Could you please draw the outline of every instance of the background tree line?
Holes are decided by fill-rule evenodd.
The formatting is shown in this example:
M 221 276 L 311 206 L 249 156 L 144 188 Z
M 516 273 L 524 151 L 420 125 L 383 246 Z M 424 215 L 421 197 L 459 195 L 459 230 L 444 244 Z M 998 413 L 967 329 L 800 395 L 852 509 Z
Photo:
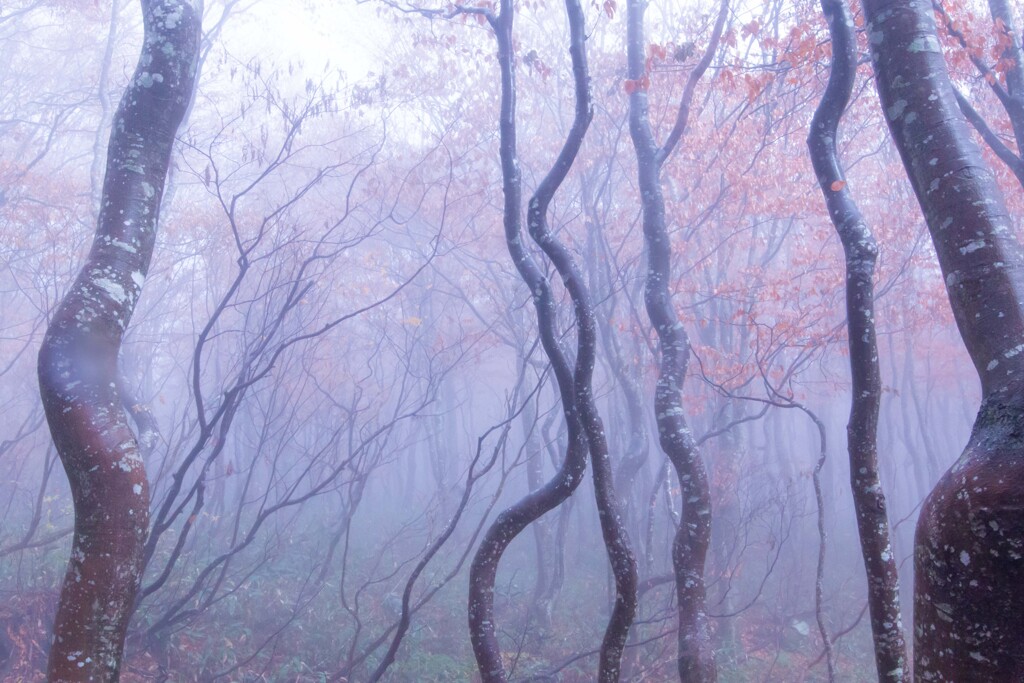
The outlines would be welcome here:
M 1013 679 L 1017 665 L 1019 543 L 1019 257 L 1021 52 L 1015 10 L 1004 3 L 764 3 L 498 3 L 494 5 L 308 4 L 288 17 L 263 0 L 74 3 L 34 0 L 0 9 L 4 86 L 0 91 L 1 404 L 0 443 L 0 672 L 14 680 L 52 679 L 233 680 L 911 680 L 911 640 L 919 680 Z M 357 48 L 330 40 L 351 33 Z

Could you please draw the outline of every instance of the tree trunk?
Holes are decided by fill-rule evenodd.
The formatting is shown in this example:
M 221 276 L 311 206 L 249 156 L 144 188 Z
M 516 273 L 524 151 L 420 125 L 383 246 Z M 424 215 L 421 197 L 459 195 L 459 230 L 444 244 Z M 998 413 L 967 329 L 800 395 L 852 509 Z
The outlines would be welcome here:
M 830 216 L 844 248 L 846 277 L 846 308 L 851 371 L 851 410 L 847 430 L 852 495 L 867 578 L 868 596 L 877 671 L 880 681 L 901 682 L 909 680 L 909 665 L 901 620 L 898 571 L 891 546 L 888 513 L 877 465 L 877 432 L 881 395 L 881 384 L 874 316 L 873 278 L 877 254 L 877 245 L 847 186 L 837 151 L 838 124 L 849 102 L 854 84 L 858 57 L 851 13 L 844 0 L 821 0 L 822 10 L 828 22 L 832 45 L 832 56 L 828 85 L 815 114 L 808 139 L 809 151 Z
M 1020 681 L 1024 673 L 1024 594 L 1020 590 L 1024 575 L 1024 353 L 1024 313 L 1019 296 L 1024 290 L 1024 256 L 996 181 L 960 112 L 941 51 L 930 6 L 905 1 L 864 0 L 878 90 L 889 127 L 929 226 L 957 324 L 982 384 L 982 402 L 969 442 L 957 462 L 945 473 L 926 500 L 918 522 L 915 549 L 915 676 L 922 681 Z
M 532 295 L 542 344 L 553 368 L 568 432 L 568 444 L 565 458 L 555 476 L 544 485 L 499 514 L 482 539 L 470 567 L 468 620 L 471 642 L 483 683 L 504 683 L 507 679 L 494 621 L 494 586 L 499 562 L 509 543 L 527 526 L 566 501 L 578 486 L 585 472 L 588 442 L 577 404 L 576 378 L 592 372 L 593 350 L 577 349 L 576 368 L 571 368 L 561 348 L 556 327 L 556 306 L 550 283 L 525 246 L 522 233 L 522 186 L 517 147 L 516 96 L 513 33 L 514 6 L 512 0 L 502 0 L 498 16 L 485 9 L 468 10 L 484 15 L 495 34 L 501 78 L 501 98 L 499 128 L 504 201 L 504 228 L 507 248 L 517 269 Z M 578 0 L 565 0 L 569 19 L 574 76 L 580 68 L 584 55 L 583 15 Z M 575 150 L 567 153 L 571 138 L 545 182 L 558 173 L 563 179 L 575 158 Z M 581 138 L 575 142 L 577 150 L 590 118 L 588 97 L 585 122 L 575 121 L 573 133 Z M 588 78 L 577 84 L 577 104 L 580 105 L 580 86 L 589 87 Z M 602 646 L 602 682 L 604 678 L 607 648 Z M 548 187 L 552 195 L 560 183 L 559 179 Z M 621 648 L 616 655 L 614 672 L 616 677 Z M 581 65 L 585 75 L 585 60 Z
M 629 113 L 631 136 L 636 154 L 647 265 L 644 297 L 646 310 L 659 340 L 660 358 L 654 405 L 661 447 L 676 471 L 681 487 L 682 521 L 675 536 L 672 553 L 676 584 L 678 619 L 678 668 L 680 679 L 688 683 L 709 683 L 717 679 L 705 602 L 704 569 L 711 530 L 711 501 L 706 471 L 685 416 L 681 394 L 690 352 L 688 336 L 673 306 L 669 283 L 671 279 L 671 245 L 666 225 L 665 204 L 660 182 L 661 167 L 678 143 L 687 126 L 690 105 L 697 83 L 707 69 L 716 51 L 728 13 L 728 0 L 722 1 L 709 45 L 687 80 L 675 124 L 661 147 L 657 144 L 650 122 L 646 89 L 649 77 L 645 68 L 644 11 L 646 3 L 641 0 L 628 0 L 627 63 L 629 81 L 632 85 Z
M 145 40 L 139 64 L 114 117 L 97 231 L 86 263 L 52 318 L 40 351 L 38 365 L 40 389 L 51 433 L 70 481 L 75 511 L 75 529 L 72 552 L 57 612 L 47 674 L 50 681 L 117 681 L 125 635 L 139 585 L 148 520 L 149 497 L 144 465 L 119 395 L 117 357 L 124 332 L 140 294 L 153 252 L 161 197 L 175 135 L 193 89 L 202 13 L 198 2 L 181 0 L 143 0 Z

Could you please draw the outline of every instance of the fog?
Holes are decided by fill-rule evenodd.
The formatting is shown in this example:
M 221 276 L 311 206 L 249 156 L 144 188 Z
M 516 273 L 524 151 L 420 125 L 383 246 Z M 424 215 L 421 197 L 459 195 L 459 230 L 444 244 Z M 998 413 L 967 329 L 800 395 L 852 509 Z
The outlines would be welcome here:
M 1002 108 L 999 92 L 1019 95 L 1013 54 L 985 3 L 949 3 L 931 54 L 950 69 L 940 102 L 953 102 L 963 140 L 987 166 L 1008 229 L 963 222 L 975 241 L 944 244 L 945 217 L 918 186 L 931 166 L 889 128 L 913 102 L 893 110 L 874 78 L 890 39 L 870 54 L 863 8 L 853 6 L 851 98 L 838 127 L 836 179 L 813 167 L 806 138 L 841 51 L 817 2 L 665 2 L 592 3 L 221 0 L 18 0 L 0 5 L 0 679 L 7 681 L 877 681 L 888 646 L 905 658 L 889 680 L 927 679 L 929 640 L 914 644 L 915 528 L 926 497 L 980 432 L 975 415 L 1021 362 L 1015 324 L 1020 291 L 953 259 L 989 255 L 1010 272 L 1022 215 L 1016 110 Z M 879 585 L 877 626 L 900 636 L 873 635 L 868 575 L 872 558 L 892 576 Z M 875 400 L 878 428 L 850 426 L 851 401 L 869 414 Z M 977 568 L 980 546 L 949 544 L 953 559 Z M 873 515 L 858 534 L 857 495 Z M 861 537 L 870 526 L 883 541 L 873 550 Z M 870 241 L 878 260 L 856 255 Z

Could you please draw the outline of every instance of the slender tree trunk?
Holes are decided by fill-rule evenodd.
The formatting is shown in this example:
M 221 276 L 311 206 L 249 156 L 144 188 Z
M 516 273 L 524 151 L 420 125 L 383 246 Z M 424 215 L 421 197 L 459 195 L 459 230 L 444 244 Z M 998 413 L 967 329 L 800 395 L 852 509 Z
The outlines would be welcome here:
M 607 251 L 603 230 L 589 183 L 584 180 L 582 189 L 584 198 L 584 214 L 586 218 L 588 251 L 586 260 L 590 267 L 590 282 L 593 289 L 599 290 L 598 296 L 607 301 L 601 315 L 597 316 L 597 320 L 608 369 L 615 379 L 625 405 L 624 426 L 627 436 L 624 455 L 621 459 L 615 475 L 615 485 L 619 498 L 624 501 L 623 517 L 627 527 L 632 526 L 639 531 L 642 514 L 630 507 L 631 493 L 636 478 L 646 463 L 649 443 L 641 386 L 642 373 L 637 362 L 632 366 L 625 361 L 620 342 L 611 323 L 618 304 L 612 271 L 612 257 L 601 258 L 600 252 Z
M 818 434 L 819 450 L 812 476 L 817 514 L 817 528 L 819 540 L 815 579 L 815 617 L 822 643 L 826 662 L 827 680 L 832 683 L 836 680 L 836 666 L 833 641 L 826 624 L 824 605 L 824 581 L 827 547 L 826 516 L 821 475 L 827 460 L 827 434 L 825 423 L 815 413 L 800 404 L 796 404 L 811 420 Z
M 506 243 L 514 263 L 533 297 L 541 340 L 554 371 L 568 431 L 569 443 L 565 459 L 553 479 L 500 514 L 485 535 L 471 563 L 468 618 L 471 641 L 483 683 L 504 683 L 507 679 L 494 624 L 494 586 L 498 564 L 509 543 L 528 525 L 564 502 L 574 491 L 583 477 L 588 449 L 598 446 L 604 437 L 600 419 L 587 403 L 596 347 L 593 321 L 583 318 L 580 304 L 574 295 L 578 328 L 576 365 L 571 369 L 559 344 L 556 328 L 556 306 L 549 282 L 525 246 L 522 233 L 522 189 L 517 147 L 515 68 L 513 38 L 513 0 L 502 0 L 498 16 L 480 9 L 494 31 L 498 46 L 498 61 L 501 73 L 500 150 L 504 199 L 504 223 Z M 572 165 L 592 116 L 585 53 L 584 17 L 578 0 L 565 0 L 570 27 L 570 47 L 576 91 L 577 115 L 564 147 L 530 203 L 530 234 L 552 253 L 559 251 L 546 229 L 545 215 L 548 203 Z M 628 599 L 617 603 L 602 646 L 598 679 L 605 682 L 617 681 L 622 649 L 632 618 Z M 612 491 L 606 448 L 593 454 L 595 478 L 603 478 L 604 484 L 597 482 L 599 505 L 603 488 Z M 622 545 L 608 546 L 613 564 L 623 558 Z M 633 604 L 635 610 L 635 566 L 633 573 Z M 622 592 L 628 595 L 628 577 Z M 602 524 L 608 544 L 608 527 Z
M 678 616 L 678 668 L 680 679 L 688 683 L 709 683 L 717 679 L 705 602 L 704 570 L 711 530 L 711 501 L 706 471 L 685 416 L 681 394 L 688 363 L 690 348 L 688 336 L 671 301 L 671 244 L 666 225 L 665 204 L 660 181 L 661 166 L 677 145 L 687 127 L 690 105 L 696 86 L 715 54 L 728 14 L 728 0 L 722 1 L 709 45 L 687 80 L 675 124 L 661 147 L 657 144 L 650 122 L 647 93 L 649 78 L 645 68 L 644 11 L 647 3 L 642 0 L 629 0 L 627 4 L 627 61 L 629 81 L 633 86 L 630 98 L 630 132 L 636 154 L 647 265 L 644 297 L 646 310 L 659 339 L 660 359 L 654 406 L 661 446 L 676 471 L 681 486 L 682 520 L 674 539 L 672 557 L 675 572 Z
M 732 554 L 737 541 L 744 533 L 739 489 L 740 473 L 744 466 L 744 442 L 739 426 L 730 429 L 720 437 L 721 445 L 717 457 L 711 457 L 711 477 L 715 513 L 712 525 L 712 543 L 710 547 L 712 572 L 714 576 L 727 577 L 730 571 L 730 562 L 739 560 Z M 744 654 L 743 644 L 739 637 L 736 616 L 728 616 L 718 620 L 715 636 L 717 664 L 723 677 L 740 675 L 740 667 Z M 712 604 L 716 604 L 718 611 L 731 615 L 736 609 L 736 587 L 731 580 L 721 580 L 718 596 L 712 597 Z M 722 398 L 725 405 L 721 413 L 727 423 L 741 415 L 744 407 L 734 399 Z
M 583 10 L 578 0 L 567 0 L 566 7 L 569 19 L 576 105 L 574 122 L 552 170 L 543 178 L 529 204 L 528 221 L 530 234 L 555 266 L 573 303 L 576 323 L 577 353 L 573 382 L 575 403 L 588 446 L 594 478 L 595 495 L 603 537 L 615 584 L 616 598 L 599 654 L 598 681 L 611 683 L 619 680 L 621 660 L 626 640 L 637 608 L 637 570 L 635 558 L 623 520 L 622 505 L 615 491 L 607 439 L 602 419 L 597 409 L 592 386 L 598 344 L 596 320 L 592 298 L 570 251 L 549 231 L 546 216 L 550 201 L 566 176 L 577 155 L 593 115 L 593 107 L 590 94 L 590 78 L 586 60 Z
M 894 140 L 926 218 L 945 281 L 956 323 L 982 383 L 982 403 L 965 450 L 927 497 L 918 522 L 915 547 L 915 676 L 922 681 L 1010 681 L 1024 678 L 1024 546 L 1024 353 L 1024 312 L 1020 297 L 1024 289 L 1024 252 L 1014 235 L 1014 225 L 995 179 L 959 110 L 941 51 L 930 6 L 903 0 L 865 0 L 864 4 L 879 95 Z
M 148 520 L 149 497 L 144 465 L 119 396 L 117 356 L 124 332 L 140 294 L 153 252 L 160 203 L 174 138 L 194 86 L 195 62 L 200 37 L 201 11 L 198 0 L 142 0 L 146 38 L 137 68 L 116 112 L 110 142 L 98 225 L 92 248 L 79 275 L 54 314 L 40 350 L 38 366 L 41 395 L 53 438 L 70 481 L 75 511 L 75 529 L 72 552 L 57 611 L 47 676 L 52 681 L 117 681 L 125 634 L 139 585 Z
M 877 432 L 881 395 L 881 383 L 875 327 L 873 278 L 877 254 L 877 245 L 846 184 L 845 174 L 837 152 L 838 124 L 849 102 L 855 81 L 858 54 L 853 29 L 853 18 L 845 0 L 820 0 L 828 24 L 833 48 L 828 85 L 812 121 L 808 142 L 811 158 L 830 216 L 844 248 L 846 276 L 846 308 L 852 384 L 851 410 L 847 430 L 852 495 L 867 578 L 868 595 L 878 680 L 895 683 L 909 680 L 910 672 L 901 619 L 898 572 L 891 545 L 888 513 L 877 465 Z

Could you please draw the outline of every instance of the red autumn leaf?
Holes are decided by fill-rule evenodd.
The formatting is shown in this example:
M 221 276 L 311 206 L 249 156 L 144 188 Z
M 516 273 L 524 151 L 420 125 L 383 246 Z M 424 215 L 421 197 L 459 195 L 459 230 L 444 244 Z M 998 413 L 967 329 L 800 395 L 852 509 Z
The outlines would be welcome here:
M 626 79 L 623 84 L 627 94 L 632 94 L 638 91 L 645 91 L 649 88 L 650 82 L 648 75 L 646 74 L 640 79 Z

